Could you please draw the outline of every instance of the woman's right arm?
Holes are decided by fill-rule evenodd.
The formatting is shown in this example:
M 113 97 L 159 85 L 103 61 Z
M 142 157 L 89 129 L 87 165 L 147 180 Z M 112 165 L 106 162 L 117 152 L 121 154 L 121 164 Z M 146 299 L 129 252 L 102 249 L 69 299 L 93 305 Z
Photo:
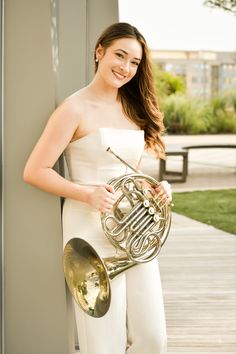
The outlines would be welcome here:
M 68 180 L 58 174 L 53 168 L 60 155 L 61 155 L 71 140 L 75 132 L 78 128 L 80 116 L 81 114 L 73 103 L 69 101 L 65 101 L 53 112 L 41 136 L 29 157 L 24 170 L 24 181 L 38 188 L 55 195 L 80 201 L 87 203 L 100 211 L 107 211 L 111 209 L 113 202 L 113 188 L 106 184 L 100 187 L 94 188 L 79 185 Z

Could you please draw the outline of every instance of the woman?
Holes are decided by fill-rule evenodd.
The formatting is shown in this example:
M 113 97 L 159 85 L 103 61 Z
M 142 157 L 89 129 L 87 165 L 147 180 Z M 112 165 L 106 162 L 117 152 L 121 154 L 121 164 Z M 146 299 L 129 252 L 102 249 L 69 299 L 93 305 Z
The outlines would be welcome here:
M 159 157 L 164 155 L 164 146 L 161 136 L 164 129 L 162 116 L 156 100 L 150 59 L 146 41 L 136 28 L 126 23 L 114 23 L 103 32 L 97 42 L 94 53 L 95 67 L 95 76 L 89 85 L 71 95 L 54 111 L 27 162 L 24 173 L 25 181 L 43 190 L 65 198 L 63 209 L 63 227 L 64 245 L 73 237 L 83 238 L 95 248 L 101 257 L 114 256 L 114 248 L 106 238 L 101 227 L 100 212 L 110 212 L 115 201 L 115 192 L 107 182 L 112 178 L 126 173 L 126 167 L 106 151 L 108 146 L 131 165 L 138 167 L 139 162 L 144 148 L 154 152 Z M 112 297 L 110 309 L 104 317 L 93 318 L 85 314 L 75 303 L 75 309 L 81 354 L 154 354 L 166 353 L 166 343 L 165 320 L 162 293 L 157 261 L 155 260 L 135 267 L 123 273 L 112 281 Z M 67 162 L 70 180 L 65 179 L 53 170 L 53 166 L 64 150 Z M 171 200 L 170 185 L 165 181 L 156 187 L 156 192 L 161 194 L 163 199 Z

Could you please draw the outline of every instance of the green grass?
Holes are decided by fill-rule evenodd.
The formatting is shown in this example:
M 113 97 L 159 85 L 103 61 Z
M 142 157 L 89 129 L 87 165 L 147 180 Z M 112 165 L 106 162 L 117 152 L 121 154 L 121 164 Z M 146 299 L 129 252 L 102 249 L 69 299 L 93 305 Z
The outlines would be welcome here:
M 229 189 L 225 190 L 213 190 L 199 191 L 189 192 L 173 193 L 173 201 L 174 205 L 172 209 L 174 213 L 175 212 L 186 216 L 199 221 L 213 226 L 217 228 L 231 233 L 236 234 L 236 189 Z

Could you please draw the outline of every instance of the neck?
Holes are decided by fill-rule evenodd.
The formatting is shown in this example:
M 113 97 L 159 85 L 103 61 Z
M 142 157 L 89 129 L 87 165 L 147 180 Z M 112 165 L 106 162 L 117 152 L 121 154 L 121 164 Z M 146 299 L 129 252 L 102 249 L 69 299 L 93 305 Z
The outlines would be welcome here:
M 87 87 L 89 88 L 90 92 L 92 92 L 95 97 L 104 102 L 108 103 L 112 103 L 117 102 L 118 90 L 119 89 L 110 86 L 100 79 L 95 75 L 95 76 L 91 82 Z

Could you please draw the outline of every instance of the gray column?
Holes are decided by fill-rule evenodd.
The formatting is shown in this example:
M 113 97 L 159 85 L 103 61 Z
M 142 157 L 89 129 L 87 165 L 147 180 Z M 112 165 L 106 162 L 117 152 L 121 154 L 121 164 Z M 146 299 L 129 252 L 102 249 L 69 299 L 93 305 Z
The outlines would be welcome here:
M 4 292 L 5 338 L 5 349 L 4 354 L 64 354 L 68 352 L 67 320 L 64 275 L 62 265 L 62 242 L 60 204 L 59 198 L 40 191 L 24 183 L 22 179 L 23 169 L 27 158 L 42 131 L 47 120 L 55 106 L 55 85 L 52 64 L 51 35 L 50 36 L 51 22 L 50 4 L 48 0 L 6 0 L 5 5 L 4 68 L 4 206 L 4 266 L 5 288 Z
M 58 69 L 57 77 L 58 83 L 57 87 L 58 93 L 59 102 L 72 93 L 83 87 L 92 79 L 94 72 L 93 54 L 95 44 L 100 33 L 109 25 L 118 21 L 118 0 L 59 0 L 58 5 L 57 17 L 58 39 L 58 49 L 59 57 L 57 71 Z

